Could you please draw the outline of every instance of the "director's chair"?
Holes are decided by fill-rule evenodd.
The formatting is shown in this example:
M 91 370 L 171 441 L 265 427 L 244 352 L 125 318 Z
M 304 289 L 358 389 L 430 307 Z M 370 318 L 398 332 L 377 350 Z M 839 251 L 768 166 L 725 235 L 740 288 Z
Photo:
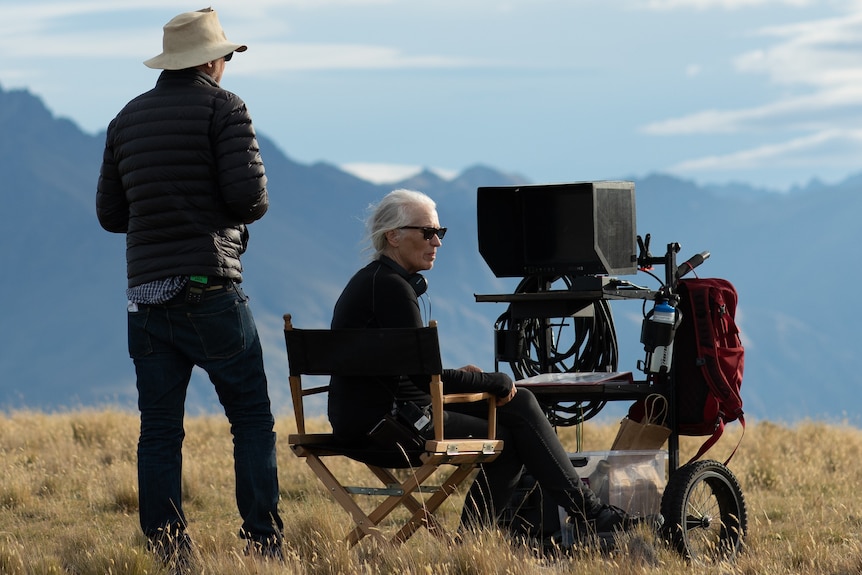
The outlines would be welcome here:
M 401 544 L 422 526 L 441 538 L 445 532 L 435 516 L 436 510 L 479 464 L 496 459 L 503 447 L 503 442 L 496 439 L 496 397 L 488 393 L 443 394 L 442 367 L 436 321 L 431 321 L 428 327 L 396 329 L 295 329 L 288 313 L 284 318 L 284 331 L 289 363 L 289 379 L 297 432 L 288 436 L 289 447 L 298 457 L 303 458 L 334 498 L 353 518 L 355 527 L 345 538 L 351 547 L 368 535 L 382 542 Z M 404 374 L 431 374 L 432 417 L 435 439 L 426 441 L 424 447 L 409 451 L 395 447 L 389 450 L 340 442 L 330 433 L 307 433 L 304 412 L 304 398 L 329 391 L 329 384 L 304 389 L 302 375 L 379 376 L 396 376 Z M 488 432 L 486 438 L 447 438 L 444 433 L 443 406 L 448 403 L 488 401 Z M 364 463 L 383 486 L 345 486 L 323 460 L 329 457 L 345 457 Z M 377 526 L 401 505 L 409 511 L 409 518 L 390 539 Z M 425 485 L 426 481 L 443 465 L 454 466 L 437 486 Z M 357 499 L 358 495 L 384 497 L 372 511 L 366 512 Z M 407 469 L 406 479 L 397 479 L 395 469 Z M 415 496 L 421 493 L 431 495 L 426 498 Z

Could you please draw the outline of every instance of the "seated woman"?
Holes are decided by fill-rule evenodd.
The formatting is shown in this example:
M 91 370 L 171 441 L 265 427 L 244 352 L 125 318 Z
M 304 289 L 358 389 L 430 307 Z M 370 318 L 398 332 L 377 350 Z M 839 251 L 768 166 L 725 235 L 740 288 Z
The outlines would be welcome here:
M 496 459 L 484 465 L 469 491 L 461 517 L 462 528 L 494 523 L 511 498 L 524 469 L 536 479 L 544 493 L 567 511 L 579 534 L 599 534 L 628 529 L 638 521 L 618 508 L 605 505 L 580 479 L 567 454 L 530 390 L 516 388 L 509 376 L 503 373 L 487 373 L 475 366 L 469 365 L 459 369 L 446 369 L 443 374 L 444 392 L 487 391 L 498 397 L 498 438 L 504 441 L 503 453 Z M 419 327 L 423 325 L 418 298 L 427 287 L 420 272 L 432 268 L 447 228 L 440 228 L 435 202 L 425 194 L 409 190 L 396 190 L 386 195 L 373 210 L 367 222 L 367 230 L 373 253 L 372 261 L 353 276 L 337 300 L 331 328 L 378 328 Z M 429 379 L 406 375 L 397 379 L 332 377 L 328 410 L 334 433 L 344 439 L 365 438 L 396 402 L 411 401 L 421 407 L 430 406 Z M 444 426 L 448 437 L 480 437 L 487 433 L 487 408 L 482 404 L 453 404 L 446 407 Z

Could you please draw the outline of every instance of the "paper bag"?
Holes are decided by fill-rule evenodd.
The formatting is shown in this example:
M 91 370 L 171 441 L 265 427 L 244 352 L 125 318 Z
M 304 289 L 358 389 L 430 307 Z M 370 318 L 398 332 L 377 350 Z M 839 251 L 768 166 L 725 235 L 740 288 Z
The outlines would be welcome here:
M 639 422 L 627 417 L 621 421 L 620 428 L 612 445 L 611 450 L 653 450 L 660 449 L 671 434 L 671 430 L 664 425 L 667 412 L 667 399 L 657 393 L 647 397 L 645 401 L 646 411 L 643 420 Z

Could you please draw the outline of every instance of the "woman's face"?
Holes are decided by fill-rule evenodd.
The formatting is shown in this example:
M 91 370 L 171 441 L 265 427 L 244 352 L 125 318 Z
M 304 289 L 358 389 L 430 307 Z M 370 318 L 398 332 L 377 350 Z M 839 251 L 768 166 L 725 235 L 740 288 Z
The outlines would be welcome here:
M 386 236 L 389 243 L 389 248 L 385 253 L 411 274 L 432 268 L 436 257 L 436 251 L 442 244 L 440 238 L 435 234 L 428 240 L 424 240 L 422 229 L 399 229 L 389 231 Z M 420 204 L 416 204 L 411 211 L 409 226 L 436 228 L 440 228 L 437 212 L 433 208 Z

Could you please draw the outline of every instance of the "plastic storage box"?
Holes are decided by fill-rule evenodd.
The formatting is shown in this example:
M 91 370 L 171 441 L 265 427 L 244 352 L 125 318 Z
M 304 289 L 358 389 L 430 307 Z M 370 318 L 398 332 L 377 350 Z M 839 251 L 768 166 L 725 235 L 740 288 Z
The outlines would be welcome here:
M 629 514 L 637 516 L 656 515 L 660 514 L 661 500 L 666 482 L 667 452 L 662 450 L 649 450 L 635 451 L 582 452 L 570 454 L 570 459 L 578 471 L 582 481 L 590 486 L 603 502 L 625 509 Z M 563 508 L 558 508 L 561 528 L 561 542 L 566 548 L 575 542 L 575 536 L 571 524 L 567 523 L 567 514 Z
M 569 457 L 583 482 L 590 485 L 603 502 L 620 507 L 633 515 L 646 516 L 660 513 L 661 500 L 666 483 L 668 453 L 663 450 L 643 450 L 635 451 L 570 452 Z M 515 535 L 545 542 L 554 539 L 564 545 L 571 545 L 573 541 L 571 526 L 567 521 L 567 513 L 548 497 L 544 495 L 532 476 L 524 474 L 511 500 L 501 515 L 500 524 Z
M 570 458 L 583 482 L 590 486 L 603 502 L 626 510 L 629 514 L 642 516 L 660 513 L 661 500 L 666 483 L 667 467 L 667 452 L 663 450 L 580 452 L 570 454 Z

